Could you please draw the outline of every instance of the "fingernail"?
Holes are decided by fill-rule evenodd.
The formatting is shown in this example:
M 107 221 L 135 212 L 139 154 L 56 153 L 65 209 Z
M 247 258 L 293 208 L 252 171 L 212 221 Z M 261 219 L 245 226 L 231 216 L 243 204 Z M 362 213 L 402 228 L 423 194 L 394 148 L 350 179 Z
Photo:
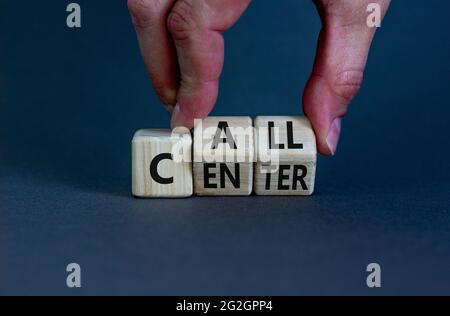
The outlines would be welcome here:
M 182 126 L 182 124 L 180 124 L 181 115 L 181 111 L 179 103 L 177 103 L 173 109 L 171 119 L 171 127 L 174 128 L 178 126 Z
M 340 118 L 336 118 L 332 123 L 328 131 L 327 137 L 326 138 L 326 142 L 329 149 L 332 155 L 335 155 L 338 143 L 341 130 L 341 123 L 342 119 Z
M 174 106 L 169 104 L 164 104 L 164 107 L 165 109 L 169 114 L 171 116 L 174 109 Z

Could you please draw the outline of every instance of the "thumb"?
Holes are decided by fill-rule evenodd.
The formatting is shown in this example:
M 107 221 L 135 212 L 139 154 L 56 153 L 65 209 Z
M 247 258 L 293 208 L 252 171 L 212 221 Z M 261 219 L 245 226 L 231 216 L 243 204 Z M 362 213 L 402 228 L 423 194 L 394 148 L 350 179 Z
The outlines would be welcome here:
M 389 0 L 365 0 L 361 1 L 345 0 L 323 0 L 315 2 L 322 19 L 323 27 L 319 36 L 318 46 L 313 70 L 305 89 L 303 97 L 304 112 L 310 120 L 316 133 L 317 145 L 319 152 L 326 155 L 334 155 L 336 150 L 340 135 L 342 119 L 345 115 L 349 104 L 359 91 L 363 78 L 363 74 L 375 29 L 368 26 L 366 9 L 369 2 L 376 2 L 380 5 L 382 13 L 385 13 L 389 4 Z

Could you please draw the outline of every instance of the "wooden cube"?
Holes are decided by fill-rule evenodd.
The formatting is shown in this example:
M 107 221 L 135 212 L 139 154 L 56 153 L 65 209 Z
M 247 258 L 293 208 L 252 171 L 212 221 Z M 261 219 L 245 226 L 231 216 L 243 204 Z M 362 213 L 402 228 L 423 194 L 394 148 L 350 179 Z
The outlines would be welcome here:
M 257 161 L 255 165 L 254 176 L 254 190 L 257 195 L 312 195 L 314 188 L 315 175 L 316 167 L 316 156 L 317 154 L 315 136 L 311 125 L 309 121 L 306 117 L 298 116 L 258 116 L 255 120 L 255 137 L 256 157 Z
M 208 117 L 202 120 L 196 120 L 194 124 L 193 172 L 194 178 L 194 192 L 199 195 L 248 195 L 252 193 L 253 179 L 254 141 L 252 121 L 250 117 Z
M 191 196 L 193 192 L 192 163 L 191 158 L 192 137 L 190 133 L 187 129 L 171 132 L 170 130 L 154 129 L 144 129 L 136 132 L 132 141 L 132 192 L 134 196 L 141 197 L 184 197 Z

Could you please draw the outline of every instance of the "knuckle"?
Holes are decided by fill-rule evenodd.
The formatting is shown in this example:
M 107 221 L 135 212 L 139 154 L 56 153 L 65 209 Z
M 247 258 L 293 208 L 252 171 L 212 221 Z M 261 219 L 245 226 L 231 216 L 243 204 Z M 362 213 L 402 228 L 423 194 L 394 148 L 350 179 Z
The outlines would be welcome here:
M 171 33 L 175 40 L 182 40 L 187 38 L 193 29 L 195 29 L 197 24 L 192 3 L 191 0 L 178 0 L 169 15 L 167 21 L 167 27 L 170 33 Z
M 133 24 L 137 27 L 146 27 L 150 25 L 153 21 L 154 16 L 156 11 L 155 4 L 154 0 L 128 0 L 127 5 L 128 5 L 128 9 L 132 18 Z
M 343 98 L 345 101 L 350 102 L 358 93 L 362 84 L 363 78 L 363 70 L 347 70 L 339 73 L 336 77 L 336 79 L 332 85 L 332 89 L 335 94 Z

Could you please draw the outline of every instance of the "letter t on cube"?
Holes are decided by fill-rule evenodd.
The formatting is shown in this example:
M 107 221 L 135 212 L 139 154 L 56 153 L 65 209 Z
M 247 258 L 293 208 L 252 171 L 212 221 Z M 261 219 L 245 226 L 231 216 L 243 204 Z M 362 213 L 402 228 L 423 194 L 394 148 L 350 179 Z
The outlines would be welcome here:
M 255 143 L 257 155 L 257 162 L 255 166 L 255 177 L 254 190 L 257 195 L 311 195 L 314 189 L 314 185 L 316 168 L 316 144 L 315 135 L 309 121 L 306 117 L 298 116 L 260 116 L 255 119 Z

